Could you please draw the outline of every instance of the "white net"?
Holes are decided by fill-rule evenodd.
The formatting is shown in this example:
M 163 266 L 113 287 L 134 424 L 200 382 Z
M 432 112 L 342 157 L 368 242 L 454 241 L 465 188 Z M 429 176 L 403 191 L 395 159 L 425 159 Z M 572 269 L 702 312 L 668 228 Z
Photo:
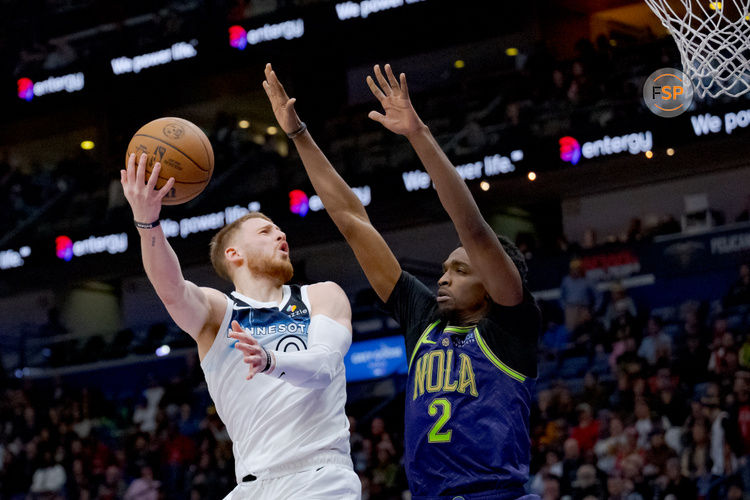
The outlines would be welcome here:
M 659 18 L 675 39 L 679 50 L 683 67 L 682 71 L 692 80 L 695 92 L 702 98 L 709 96 L 714 98 L 723 95 L 736 97 L 750 91 L 750 0 L 730 0 L 722 2 L 683 0 L 645 0 L 651 9 Z

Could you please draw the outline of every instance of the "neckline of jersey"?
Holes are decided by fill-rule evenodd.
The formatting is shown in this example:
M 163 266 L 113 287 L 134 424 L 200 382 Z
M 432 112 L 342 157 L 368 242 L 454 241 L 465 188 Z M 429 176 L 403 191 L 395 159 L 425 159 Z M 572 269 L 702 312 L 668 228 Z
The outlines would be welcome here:
M 262 302 L 242 294 L 236 291 L 232 291 L 232 296 L 236 297 L 254 308 L 276 308 L 280 310 L 288 303 L 291 297 L 291 288 L 287 285 L 283 285 L 282 292 L 282 298 L 280 302 Z

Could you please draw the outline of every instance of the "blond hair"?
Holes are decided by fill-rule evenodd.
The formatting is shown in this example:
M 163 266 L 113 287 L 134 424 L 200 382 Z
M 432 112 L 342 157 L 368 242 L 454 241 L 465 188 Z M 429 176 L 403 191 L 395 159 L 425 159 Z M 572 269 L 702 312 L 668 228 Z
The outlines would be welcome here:
M 231 273 L 225 255 L 226 248 L 230 246 L 232 238 L 237 231 L 244 222 L 250 219 L 260 218 L 268 221 L 273 222 L 269 217 L 259 212 L 250 212 L 224 227 L 214 235 L 210 243 L 210 256 L 211 262 L 217 274 L 223 278 L 232 281 Z

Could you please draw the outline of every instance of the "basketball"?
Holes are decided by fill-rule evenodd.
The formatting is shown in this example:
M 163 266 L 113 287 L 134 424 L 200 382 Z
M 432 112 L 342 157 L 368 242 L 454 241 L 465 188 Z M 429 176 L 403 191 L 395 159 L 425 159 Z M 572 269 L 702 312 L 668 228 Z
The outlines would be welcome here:
M 133 136 L 127 148 L 126 161 L 130 154 L 136 153 L 136 163 L 143 152 L 148 155 L 146 170 L 147 181 L 155 163 L 161 162 L 161 171 L 155 189 L 161 188 L 171 177 L 175 178 L 174 186 L 161 202 L 165 205 L 174 205 L 181 204 L 193 199 L 203 191 L 210 181 L 214 166 L 214 157 L 212 147 L 208 138 L 201 129 L 188 120 L 174 117 L 164 117 L 152 121 L 141 127 Z

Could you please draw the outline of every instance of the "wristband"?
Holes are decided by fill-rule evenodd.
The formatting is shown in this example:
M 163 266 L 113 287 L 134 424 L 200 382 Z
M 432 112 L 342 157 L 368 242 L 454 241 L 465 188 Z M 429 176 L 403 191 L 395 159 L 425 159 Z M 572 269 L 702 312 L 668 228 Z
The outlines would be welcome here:
M 147 223 L 139 222 L 134 220 L 134 223 L 137 228 L 142 229 L 151 229 L 160 225 L 160 221 L 158 218 L 157 220 L 151 223 Z
M 260 346 L 263 351 L 265 352 L 266 356 L 266 364 L 265 368 L 259 373 L 264 373 L 268 371 L 271 365 L 271 361 L 272 361 L 270 352 L 267 350 L 262 346 Z
M 287 133 L 288 138 L 293 139 L 305 132 L 307 128 L 307 126 L 305 122 L 301 122 L 301 123 L 300 127 L 296 130 L 290 133 Z

